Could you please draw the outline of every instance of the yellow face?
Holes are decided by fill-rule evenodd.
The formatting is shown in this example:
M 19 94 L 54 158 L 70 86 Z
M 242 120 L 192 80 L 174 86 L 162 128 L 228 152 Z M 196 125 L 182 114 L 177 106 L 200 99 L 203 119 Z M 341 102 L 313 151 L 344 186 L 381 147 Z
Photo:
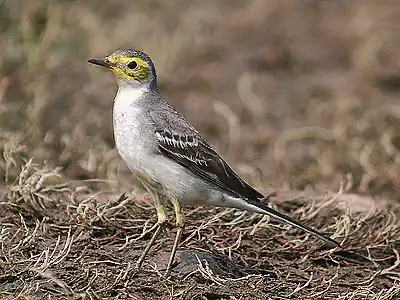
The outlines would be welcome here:
M 113 72 L 118 80 L 127 81 L 135 81 L 139 83 L 145 83 L 149 82 L 151 69 L 148 62 L 140 57 L 135 57 L 125 56 L 118 53 L 114 53 L 104 58 L 97 59 L 91 59 L 87 62 L 94 64 L 99 65 L 108 69 Z

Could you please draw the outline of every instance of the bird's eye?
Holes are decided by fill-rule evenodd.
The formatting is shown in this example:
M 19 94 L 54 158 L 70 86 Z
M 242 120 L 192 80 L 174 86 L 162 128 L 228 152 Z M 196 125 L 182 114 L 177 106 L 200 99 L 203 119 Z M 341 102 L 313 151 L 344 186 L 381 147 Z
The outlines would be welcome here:
M 133 69 L 132 70 L 137 68 L 138 65 L 136 61 L 131 61 L 131 63 L 130 61 L 128 65 L 127 65 L 129 69 Z

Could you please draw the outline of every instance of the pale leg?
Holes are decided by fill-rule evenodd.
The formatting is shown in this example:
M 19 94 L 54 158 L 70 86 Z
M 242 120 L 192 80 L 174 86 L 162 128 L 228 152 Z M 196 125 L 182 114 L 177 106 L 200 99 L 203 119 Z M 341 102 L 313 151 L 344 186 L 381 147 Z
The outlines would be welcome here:
M 172 197 L 171 202 L 173 205 L 176 217 L 176 222 L 177 232 L 173 247 L 167 267 L 166 271 L 166 275 L 168 276 L 171 270 L 171 269 L 175 256 L 179 242 L 184 228 L 184 216 L 182 212 L 181 204 L 178 199 Z
M 141 266 L 145 258 L 153 244 L 160 234 L 165 225 L 167 221 L 167 215 L 165 211 L 165 209 L 158 196 L 159 195 L 153 195 L 153 199 L 157 214 L 158 220 L 157 225 L 158 225 L 156 230 L 146 247 L 142 254 L 137 261 L 135 269 L 140 269 Z

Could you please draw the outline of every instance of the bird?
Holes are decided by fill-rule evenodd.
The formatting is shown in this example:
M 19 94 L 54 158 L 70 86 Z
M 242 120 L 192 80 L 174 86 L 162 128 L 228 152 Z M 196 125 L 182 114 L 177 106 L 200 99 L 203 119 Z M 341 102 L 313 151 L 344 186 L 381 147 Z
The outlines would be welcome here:
M 123 49 L 114 52 L 103 58 L 91 58 L 86 62 L 106 68 L 115 75 L 118 87 L 113 103 L 113 132 L 117 151 L 134 176 L 133 185 L 135 190 L 150 193 L 157 215 L 156 230 L 136 263 L 135 269 L 139 270 L 146 256 L 168 221 L 166 207 L 173 206 L 177 230 L 175 239 L 166 269 L 166 275 L 170 274 L 185 223 L 183 211 L 183 206 L 200 206 L 229 207 L 270 216 L 304 231 L 337 247 L 341 247 L 337 241 L 271 208 L 266 197 L 240 177 L 201 135 L 198 130 L 163 97 L 158 87 L 156 69 L 153 61 L 147 54 L 139 50 Z

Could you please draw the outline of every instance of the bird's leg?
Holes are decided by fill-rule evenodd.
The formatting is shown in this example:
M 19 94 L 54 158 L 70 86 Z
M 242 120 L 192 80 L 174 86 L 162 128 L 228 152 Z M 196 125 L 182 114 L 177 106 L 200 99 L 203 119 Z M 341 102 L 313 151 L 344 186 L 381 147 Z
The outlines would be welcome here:
M 141 266 L 147 254 L 164 227 L 167 221 L 167 214 L 166 214 L 164 206 L 159 197 L 159 196 L 153 194 L 153 199 L 157 214 L 158 220 L 157 224 L 157 228 L 142 254 L 139 258 L 136 263 L 136 268 L 134 269 L 140 269 Z
M 176 222 L 177 232 L 176 236 L 172 250 L 169 261 L 167 266 L 166 273 L 167 277 L 170 274 L 171 268 L 174 260 L 178 245 L 179 242 L 184 228 L 184 216 L 182 210 L 181 204 L 178 199 L 172 197 L 171 202 L 173 205 L 176 217 Z

